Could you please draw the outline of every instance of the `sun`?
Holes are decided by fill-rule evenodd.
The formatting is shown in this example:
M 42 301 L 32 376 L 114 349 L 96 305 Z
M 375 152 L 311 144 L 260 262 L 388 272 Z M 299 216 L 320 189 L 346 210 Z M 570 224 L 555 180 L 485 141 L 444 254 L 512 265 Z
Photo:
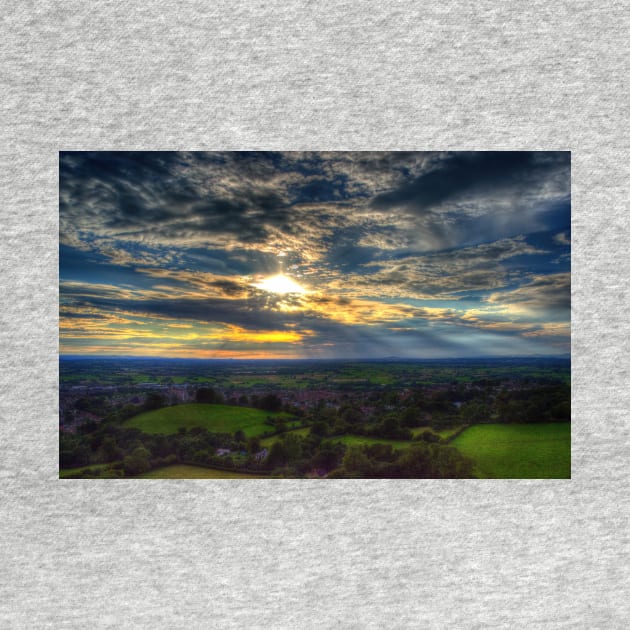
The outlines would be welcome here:
M 300 285 L 292 279 L 282 274 L 278 274 L 265 278 L 261 282 L 253 284 L 258 288 L 268 292 L 279 294 L 297 293 L 302 294 L 306 293 L 306 290 Z

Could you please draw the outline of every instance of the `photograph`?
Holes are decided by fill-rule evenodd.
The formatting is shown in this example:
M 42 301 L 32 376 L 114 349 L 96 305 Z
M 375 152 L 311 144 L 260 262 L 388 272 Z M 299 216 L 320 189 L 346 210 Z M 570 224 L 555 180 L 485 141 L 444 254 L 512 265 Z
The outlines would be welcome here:
M 245 152 L 63 151 L 59 153 L 59 478 L 64 479 L 571 479 L 571 153 L 567 151 L 459 151 Z
M 0 628 L 19 630 L 207 629 L 333 630 L 555 630 L 627 628 L 630 617 L 629 524 L 630 392 L 629 119 L 630 13 L 621 3 L 267 2 L 60 2 L 9 3 L 0 22 L 3 77 L 2 228 L 1 408 Z

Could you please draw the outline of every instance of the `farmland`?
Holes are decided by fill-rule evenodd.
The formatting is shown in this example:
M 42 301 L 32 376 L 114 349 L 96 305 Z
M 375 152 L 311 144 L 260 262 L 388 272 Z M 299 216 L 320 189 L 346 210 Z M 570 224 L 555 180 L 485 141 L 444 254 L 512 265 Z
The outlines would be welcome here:
M 173 467 L 194 465 L 198 475 L 250 475 L 297 478 L 319 477 L 418 478 L 565 478 L 570 476 L 570 363 L 563 359 L 503 359 L 424 361 L 203 361 L 131 359 L 65 360 L 60 362 L 60 477 L 141 477 L 156 470 L 155 475 L 193 475 L 195 469 Z
M 324 389 L 340 391 L 361 391 L 367 388 L 426 386 L 435 386 L 460 383 L 465 385 L 489 379 L 502 381 L 529 379 L 543 380 L 551 378 L 568 383 L 571 377 L 565 360 L 543 359 L 428 360 L 338 361 L 325 360 L 281 361 L 209 361 L 165 359 L 120 359 L 112 358 L 86 359 L 61 358 L 60 363 L 60 379 L 62 386 L 87 387 L 148 388 L 210 385 L 223 391 L 226 398 L 239 391 L 302 390 Z
M 242 430 L 246 437 L 259 436 L 271 430 L 270 426 L 266 423 L 268 418 L 283 418 L 290 421 L 289 413 L 272 413 L 252 408 L 213 404 L 183 404 L 142 413 L 126 421 L 123 426 L 130 428 L 136 428 L 148 434 L 159 434 L 172 435 L 182 428 L 187 429 L 200 427 L 214 433 L 234 433 Z
M 455 439 L 452 444 L 463 454 L 474 459 L 477 476 L 487 478 L 569 478 L 571 474 L 571 452 L 570 423 L 538 423 L 536 424 L 489 424 L 470 427 Z

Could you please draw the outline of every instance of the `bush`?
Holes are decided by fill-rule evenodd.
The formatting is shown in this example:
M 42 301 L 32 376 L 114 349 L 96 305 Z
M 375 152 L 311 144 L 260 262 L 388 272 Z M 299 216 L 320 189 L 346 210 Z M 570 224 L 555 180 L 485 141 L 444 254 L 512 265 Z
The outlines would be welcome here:
M 275 412 L 279 411 L 282 406 L 282 401 L 276 394 L 270 393 L 262 397 L 258 402 L 258 407 L 266 411 Z
M 441 437 L 432 431 L 426 430 L 414 438 L 417 441 L 423 441 L 429 443 L 439 443 L 442 441 Z
M 149 470 L 151 466 L 150 457 L 150 452 L 144 447 L 140 446 L 140 447 L 135 448 L 133 452 L 125 457 L 123 461 L 123 466 L 126 476 L 132 476 L 140 474 Z
M 342 462 L 342 466 L 348 473 L 353 474 L 359 477 L 369 477 L 372 472 L 373 466 L 363 447 L 359 445 L 350 445 L 347 449 Z
M 394 464 L 393 472 L 395 472 L 397 477 L 408 478 L 469 478 L 473 476 L 473 461 L 459 453 L 456 448 L 419 442 L 415 444 L 401 454 Z

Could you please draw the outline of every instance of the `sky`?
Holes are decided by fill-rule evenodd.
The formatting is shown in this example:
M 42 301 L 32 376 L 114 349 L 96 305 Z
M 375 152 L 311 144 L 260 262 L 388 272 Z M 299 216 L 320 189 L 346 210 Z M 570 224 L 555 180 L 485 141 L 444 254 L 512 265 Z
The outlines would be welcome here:
M 570 353 L 570 152 L 61 152 L 60 157 L 60 354 L 77 355 L 254 359 L 341 358 L 442 358 L 564 355 Z

